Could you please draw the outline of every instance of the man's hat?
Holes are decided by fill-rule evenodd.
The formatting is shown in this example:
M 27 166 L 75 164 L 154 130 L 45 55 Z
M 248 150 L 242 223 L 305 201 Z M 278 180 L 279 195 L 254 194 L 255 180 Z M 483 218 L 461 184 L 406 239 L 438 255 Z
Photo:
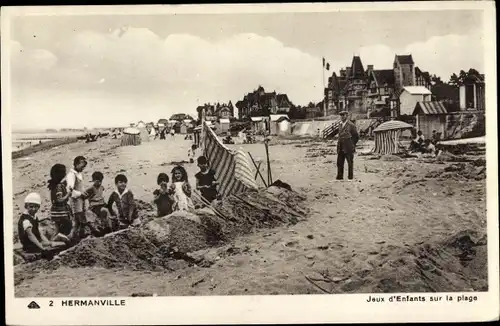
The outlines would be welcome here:
M 348 111 L 344 110 L 339 112 L 340 115 L 347 114 L 348 114 Z

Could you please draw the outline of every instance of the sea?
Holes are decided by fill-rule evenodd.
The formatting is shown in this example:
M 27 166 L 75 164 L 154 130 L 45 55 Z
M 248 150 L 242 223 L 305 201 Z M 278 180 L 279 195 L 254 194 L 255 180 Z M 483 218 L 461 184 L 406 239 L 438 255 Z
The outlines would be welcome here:
M 90 131 L 58 131 L 60 132 L 48 131 L 44 132 L 42 131 L 30 132 L 26 131 L 20 132 L 12 132 L 12 152 L 24 149 L 45 142 L 62 138 L 75 137 L 83 135 Z

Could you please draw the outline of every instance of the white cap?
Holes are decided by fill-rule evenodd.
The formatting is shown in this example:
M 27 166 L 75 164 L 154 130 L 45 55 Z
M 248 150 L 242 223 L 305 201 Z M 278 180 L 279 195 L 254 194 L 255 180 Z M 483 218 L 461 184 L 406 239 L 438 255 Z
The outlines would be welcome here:
M 29 203 L 41 205 L 41 196 L 37 193 L 29 193 L 25 198 L 24 202 L 25 204 Z

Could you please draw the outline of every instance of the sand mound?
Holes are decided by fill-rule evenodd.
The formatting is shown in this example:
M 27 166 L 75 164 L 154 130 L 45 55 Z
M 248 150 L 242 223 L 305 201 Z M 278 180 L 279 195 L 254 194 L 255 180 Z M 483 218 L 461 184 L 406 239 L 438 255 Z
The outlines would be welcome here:
M 382 155 L 380 158 L 381 161 L 402 161 L 402 158 L 396 155 L 392 155 L 388 154 L 389 155 Z
M 487 258 L 486 235 L 470 230 L 466 230 L 457 233 L 443 241 L 418 244 L 412 247 L 394 249 L 392 253 L 379 262 L 378 266 L 370 266 L 341 281 L 333 282 L 328 278 L 315 283 L 323 288 L 325 292 L 336 293 L 341 292 L 346 293 L 363 293 L 426 292 L 486 291 L 488 287 L 487 282 Z
M 308 158 L 325 157 L 328 155 L 336 155 L 337 153 L 335 149 L 331 147 L 330 148 L 326 147 L 322 147 L 324 148 L 309 148 L 306 153 L 305 157 Z
M 169 264 L 172 259 L 182 259 L 194 263 L 187 253 L 222 244 L 240 234 L 250 233 L 254 228 L 272 227 L 282 224 L 294 224 L 306 217 L 307 209 L 304 205 L 305 198 L 295 192 L 274 186 L 262 191 L 248 192 L 231 196 L 215 205 L 217 215 L 209 209 L 196 210 L 196 214 L 185 212 L 175 212 L 168 216 L 152 219 L 139 227 L 126 229 L 97 238 L 86 238 L 74 247 L 62 252 L 53 261 L 44 261 L 40 260 L 29 264 L 23 264 L 16 266 L 16 276 L 19 282 L 26 277 L 26 273 L 33 272 L 38 269 L 56 269 L 62 266 L 74 268 L 94 266 L 108 268 L 126 268 L 151 270 L 164 268 L 171 269 Z M 140 208 L 145 203 L 139 203 Z
M 452 164 L 446 167 L 440 171 L 434 171 L 427 174 L 426 177 L 431 178 L 459 179 L 463 178 L 467 179 L 482 180 L 486 179 L 486 168 L 484 159 L 480 159 L 467 163 L 460 163 Z

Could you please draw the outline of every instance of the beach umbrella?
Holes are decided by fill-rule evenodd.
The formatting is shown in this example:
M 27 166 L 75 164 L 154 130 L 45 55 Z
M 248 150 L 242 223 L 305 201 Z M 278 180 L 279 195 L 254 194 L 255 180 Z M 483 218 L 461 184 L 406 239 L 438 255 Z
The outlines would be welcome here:
M 410 129 L 414 127 L 407 123 L 401 121 L 395 120 L 391 120 L 393 121 L 388 121 L 381 124 L 373 131 L 375 135 L 375 146 L 373 150 L 374 153 L 385 155 L 388 154 L 397 154 L 400 150 L 399 142 L 399 138 L 403 130 Z
M 130 127 L 131 128 L 126 128 L 123 132 L 122 138 L 121 141 L 121 146 L 132 146 L 130 145 L 136 146 L 141 144 L 141 132 L 139 129 Z
M 394 130 L 402 130 L 409 129 L 413 128 L 413 126 L 409 124 L 402 121 L 395 120 L 391 120 L 383 123 L 378 126 L 378 127 L 374 129 L 374 132 L 378 132 Z

